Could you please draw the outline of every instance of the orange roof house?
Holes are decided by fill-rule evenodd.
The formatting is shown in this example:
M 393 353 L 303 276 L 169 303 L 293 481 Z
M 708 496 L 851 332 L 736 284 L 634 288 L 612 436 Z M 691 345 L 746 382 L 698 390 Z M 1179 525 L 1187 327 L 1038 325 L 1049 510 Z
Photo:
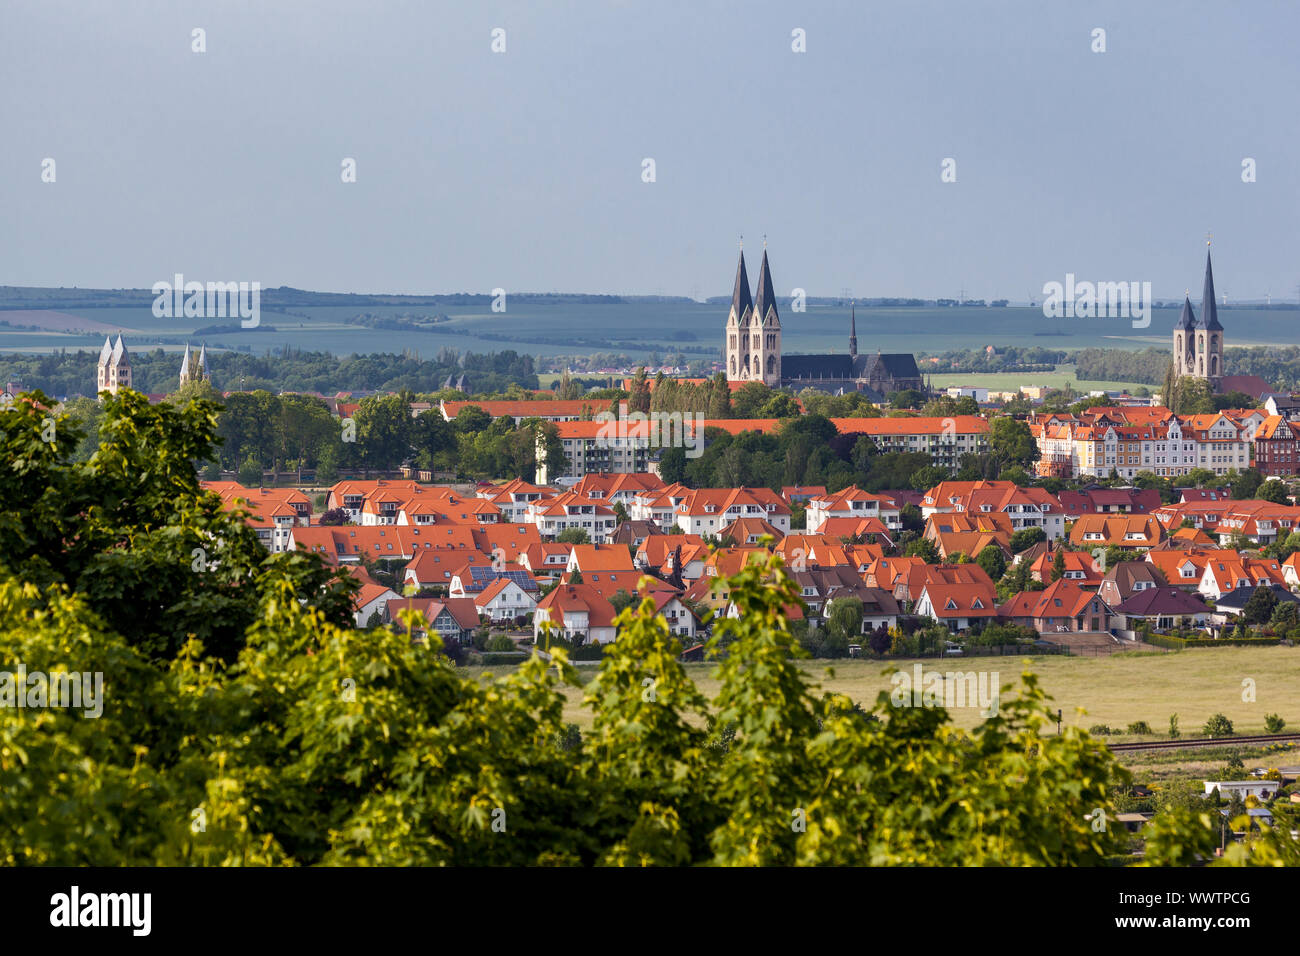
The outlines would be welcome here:
M 916 614 L 934 619 L 955 631 L 965 631 L 976 621 L 994 618 L 997 613 L 995 588 L 990 584 L 952 584 L 933 581 L 924 585 L 916 604 Z
M 1114 546 L 1126 548 L 1150 548 L 1160 543 L 1164 536 L 1163 527 L 1154 515 L 1126 515 L 1090 514 L 1078 516 L 1070 530 L 1069 539 L 1073 545 L 1086 548 Z
M 1101 566 L 1104 562 L 1100 561 L 1087 551 L 1069 551 L 1059 549 L 1043 553 L 1031 563 L 1031 578 L 1045 584 L 1050 584 L 1057 553 L 1062 554 L 1065 568 L 1062 579 L 1071 581 L 1086 589 L 1098 588 L 1105 574 Z
M 1085 589 L 1075 581 L 1062 578 L 1052 583 L 1043 591 L 1023 592 L 1015 596 L 998 609 L 998 616 L 1013 623 L 1032 628 L 1042 634 L 1083 631 L 1100 632 L 1109 630 L 1111 611 L 1094 590 Z

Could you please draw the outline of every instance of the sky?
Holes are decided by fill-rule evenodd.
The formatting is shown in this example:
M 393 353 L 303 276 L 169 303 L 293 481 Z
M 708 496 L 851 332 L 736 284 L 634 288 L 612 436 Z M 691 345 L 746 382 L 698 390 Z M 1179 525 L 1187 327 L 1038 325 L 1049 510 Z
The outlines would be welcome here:
M 729 296 L 741 235 L 753 279 L 765 235 L 778 294 L 1028 299 L 1050 281 L 1150 281 L 1156 298 L 1200 294 L 1207 232 L 1212 233 L 1217 292 L 1231 299 L 1300 297 L 1300 54 L 1300 3 L 1286 2 L 1024 2 L 627 0 L 623 2 L 366 0 L 84 3 L 62 0 L 0 0 L 0 285 L 146 288 L 171 276 L 343 292 L 565 292 Z M 356 182 L 343 182 L 343 162 L 355 160 Z M 1242 182 L 1244 160 L 1254 160 L 1255 182 Z M 941 181 L 946 159 L 955 161 L 955 182 Z M 206 52 L 193 52 L 195 28 L 203 29 Z

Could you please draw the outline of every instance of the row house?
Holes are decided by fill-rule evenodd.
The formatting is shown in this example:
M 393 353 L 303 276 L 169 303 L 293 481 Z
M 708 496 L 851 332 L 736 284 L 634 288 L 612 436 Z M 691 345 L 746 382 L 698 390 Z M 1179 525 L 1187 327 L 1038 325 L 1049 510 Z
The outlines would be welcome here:
M 922 565 L 909 567 L 902 582 L 895 585 L 893 592 L 897 601 L 914 601 L 916 613 L 926 615 L 921 606 L 921 596 L 927 588 L 942 586 L 974 586 L 995 593 L 995 584 L 978 564 L 942 565 Z
M 1197 446 L 1196 467 L 1210 470 L 1220 476 L 1232 471 L 1242 471 L 1250 467 L 1253 455 L 1253 443 L 1257 428 L 1235 421 L 1222 412 L 1185 416 L 1185 431 Z
M 988 453 L 990 427 L 987 418 L 971 415 L 957 415 L 946 417 L 912 417 L 836 418 L 830 419 L 841 435 L 867 435 L 882 453 L 896 452 L 928 454 L 932 465 L 956 472 L 964 455 Z
M 833 517 L 826 519 L 820 528 L 821 533 L 837 538 L 857 539 L 873 543 L 879 543 L 892 548 L 897 530 L 888 527 L 878 518 L 861 518 Z
M 649 490 L 632 496 L 631 506 L 627 510 L 631 519 L 649 521 L 665 531 L 670 531 L 675 528 L 677 507 L 694 491 L 683 484 L 675 483 L 659 489 Z
M 413 495 L 423 487 L 413 480 L 378 480 L 344 480 L 336 483 L 329 492 L 326 505 L 328 511 L 342 509 L 350 523 L 361 524 L 363 506 L 369 497 L 383 493 L 394 493 L 398 500 L 405 500 Z M 391 516 L 396 517 L 396 508 Z
M 573 545 L 566 542 L 539 542 L 529 546 L 519 558 L 519 563 L 536 577 L 541 578 L 561 574 L 566 570 Z
M 1069 540 L 1074 546 L 1088 549 L 1114 546 L 1135 549 L 1156 547 L 1164 537 L 1164 530 L 1159 520 L 1153 515 L 1083 515 L 1074 521 L 1070 529 Z
M 1197 589 L 1206 599 L 1217 601 L 1226 594 L 1244 587 L 1252 588 L 1262 585 L 1273 585 L 1286 586 L 1286 580 L 1280 562 L 1274 559 L 1255 559 L 1241 556 L 1236 552 L 1226 551 L 1207 562 Z
M 805 525 L 809 533 L 819 533 L 826 521 L 833 519 L 857 519 L 870 518 L 879 520 L 890 531 L 901 530 L 900 506 L 891 497 L 862 491 L 853 485 L 834 494 L 823 494 L 807 498 Z
M 1155 489 L 1121 488 L 1105 488 L 1097 487 L 1078 490 L 1063 489 L 1057 496 L 1069 521 L 1083 514 L 1149 514 L 1160 508 L 1162 503 L 1159 491 Z
M 1208 564 L 1222 555 L 1236 554 L 1218 549 L 1189 548 L 1185 550 L 1169 550 L 1153 549 L 1146 554 L 1146 562 L 1152 565 L 1168 585 L 1188 590 L 1198 590 Z
M 549 487 L 537 485 L 518 479 L 513 479 L 504 484 L 480 489 L 476 495 L 491 502 L 497 509 L 500 515 L 500 520 L 506 522 L 522 522 L 530 504 L 555 495 L 559 490 Z
M 791 507 L 774 492 L 766 488 L 733 488 L 729 489 L 700 489 L 687 494 L 675 510 L 676 523 L 681 532 L 715 536 L 725 526 L 740 518 L 762 518 L 780 530 L 783 536 L 790 533 Z
M 758 545 L 764 537 L 769 537 L 776 541 L 782 540 L 784 536 L 779 528 L 762 518 L 753 517 L 739 518 L 719 530 L 719 538 L 728 539 L 737 544 L 746 545 Z M 881 530 L 885 530 L 881 524 Z
M 1245 499 L 1232 502 L 1229 508 L 1224 511 L 1215 530 L 1221 544 L 1225 544 L 1237 534 L 1249 540 L 1261 545 L 1283 540 L 1300 526 L 1300 507 L 1277 504 L 1260 499 Z
M 630 472 L 628 473 L 593 473 L 584 475 L 570 490 L 586 497 L 607 502 L 611 505 L 619 502 L 627 509 L 636 497 L 645 493 L 663 489 L 667 486 L 658 475 L 648 472 Z
M 1091 408 L 1076 418 L 1056 414 L 1032 418 L 1029 426 L 1041 454 L 1036 468 L 1038 475 L 1065 478 L 1090 477 L 1105 478 L 1113 472 L 1126 479 L 1145 471 L 1166 478 L 1185 474 L 1195 468 L 1204 468 L 1221 475 L 1250 466 L 1255 433 L 1262 418 L 1251 410 L 1240 411 L 1232 415 L 1222 412 L 1178 417 L 1162 405 L 1148 408 Z
M 948 562 L 960 553 L 974 561 L 986 547 L 996 547 L 1006 555 L 1010 554 L 1010 540 L 1012 533 L 1012 518 L 999 512 L 990 514 L 956 512 L 932 514 L 927 520 L 924 537 L 934 543 L 941 559 Z
M 1234 500 L 1225 497 L 1216 499 L 1193 499 L 1183 502 L 1163 505 L 1152 513 L 1166 529 L 1174 530 L 1180 528 L 1184 521 L 1189 521 L 1194 529 L 1203 531 L 1212 536 L 1217 535 L 1218 526 L 1225 515 L 1238 503 Z
M 704 546 L 703 537 L 697 534 L 665 534 L 647 537 L 637 548 L 633 560 L 635 567 L 642 569 L 662 567 L 671 557 L 675 550 L 680 547 L 685 550 Z
M 1066 513 L 1059 500 L 1044 489 L 1035 487 L 1021 488 L 1011 481 L 946 481 L 926 491 L 922 499 L 922 516 L 927 519 L 936 514 L 960 513 L 986 515 L 1005 515 L 1011 532 L 1034 527 L 1042 529 L 1050 541 L 1059 538 L 1065 534 Z
M 1281 415 L 1268 416 L 1258 427 L 1254 437 L 1254 465 L 1264 476 L 1292 476 L 1300 474 L 1300 423 L 1290 421 Z
M 612 508 L 602 502 L 570 492 L 530 503 L 525 514 L 525 521 L 536 526 L 543 540 L 554 540 L 557 535 L 570 528 L 579 528 L 586 532 L 591 543 L 604 544 L 615 530 L 616 518 Z
M 236 482 L 202 482 L 202 487 L 220 496 L 224 510 L 241 509 L 245 514 L 245 523 L 253 529 L 260 543 L 272 554 L 292 550 L 292 530 L 311 526 L 312 505 L 308 496 L 294 488 L 247 488 Z
M 1065 567 L 1060 579 L 1070 581 L 1086 589 L 1096 589 L 1100 587 L 1104 574 L 1104 562 L 1100 560 L 1089 551 L 1068 551 L 1058 549 L 1042 552 L 1031 564 L 1031 578 L 1045 584 L 1051 583 L 1058 553 Z
M 439 410 L 444 420 L 452 422 L 464 408 L 478 408 L 494 420 L 503 417 L 510 417 L 516 427 L 524 420 L 534 418 L 549 422 L 569 422 L 581 420 L 609 410 L 609 400 L 600 401 L 589 399 L 566 400 L 552 399 L 529 400 L 443 401 L 439 403 Z

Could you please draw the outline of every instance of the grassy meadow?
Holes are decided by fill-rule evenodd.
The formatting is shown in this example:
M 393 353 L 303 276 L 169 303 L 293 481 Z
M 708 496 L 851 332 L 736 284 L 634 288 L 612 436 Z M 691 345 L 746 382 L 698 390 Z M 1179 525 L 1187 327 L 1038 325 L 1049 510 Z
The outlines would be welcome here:
M 1200 736 L 1201 725 L 1214 713 L 1226 714 L 1239 734 L 1265 734 L 1264 714 L 1279 713 L 1287 722 L 1287 730 L 1300 731 L 1300 648 L 1256 648 L 1226 647 L 1161 654 L 1121 654 L 1103 658 L 1055 656 L 924 659 L 923 671 L 998 671 L 1002 686 L 1018 683 L 1021 671 L 1029 670 L 1038 675 L 1042 687 L 1062 711 L 1065 724 L 1086 728 L 1098 724 L 1121 728 L 1144 719 L 1158 736 L 1166 733 L 1170 715 L 1177 712 L 1183 737 Z M 889 664 L 911 673 L 914 660 L 881 661 L 854 659 L 835 662 L 802 660 L 800 664 L 812 681 L 824 689 L 844 694 L 866 707 L 872 706 L 879 693 L 892 687 L 883 671 Z M 566 689 L 565 719 L 585 729 L 592 724 L 590 711 L 582 706 L 580 689 Z M 717 693 L 713 664 L 685 664 L 688 673 L 706 697 Z M 977 708 L 953 709 L 954 724 L 968 729 L 981 721 Z M 1243 679 L 1255 681 L 1255 702 L 1243 702 Z M 506 673 L 510 667 L 470 668 L 475 675 Z M 594 673 L 594 667 L 582 667 L 583 673 Z

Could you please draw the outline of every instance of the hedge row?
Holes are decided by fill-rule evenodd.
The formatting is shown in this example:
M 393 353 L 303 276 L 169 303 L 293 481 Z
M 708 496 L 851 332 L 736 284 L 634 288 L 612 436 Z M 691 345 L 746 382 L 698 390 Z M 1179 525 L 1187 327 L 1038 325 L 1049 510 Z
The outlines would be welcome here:
M 1144 641 L 1155 646 L 1175 650 L 1180 650 L 1188 648 L 1234 646 L 1250 646 L 1254 647 L 1275 646 L 1281 643 L 1282 639 L 1277 637 L 1267 638 L 1224 638 L 1220 639 L 1206 638 L 1198 638 L 1192 639 L 1153 634 L 1145 636 Z

